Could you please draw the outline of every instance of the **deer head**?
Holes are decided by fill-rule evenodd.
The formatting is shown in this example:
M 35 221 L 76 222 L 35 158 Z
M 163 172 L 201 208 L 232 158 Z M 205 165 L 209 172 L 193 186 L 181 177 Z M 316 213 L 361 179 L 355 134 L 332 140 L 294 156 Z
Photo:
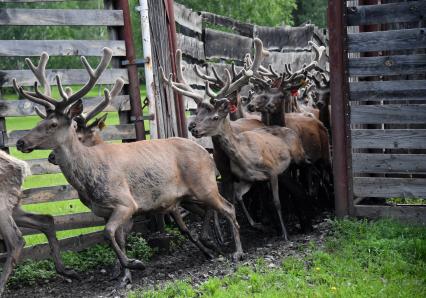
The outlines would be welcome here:
M 83 106 L 81 98 L 91 90 L 107 67 L 112 57 L 112 50 L 104 47 L 102 59 L 95 70 L 90 66 L 85 57 L 81 57 L 82 62 L 89 75 L 89 79 L 83 87 L 74 94 L 70 88 L 64 89 L 60 78 L 57 74 L 56 79 L 59 92 L 62 99 L 59 101 L 51 97 L 51 93 L 50 86 L 46 84 L 48 82 L 45 76 L 45 69 L 48 59 L 47 52 L 41 55 L 39 64 L 36 68 L 28 59 L 26 61 L 38 80 L 34 85 L 35 92 L 25 91 L 13 78 L 13 84 L 17 93 L 31 101 L 45 107 L 45 113 L 39 109 L 36 110 L 42 121 L 26 135 L 17 141 L 17 149 L 25 153 L 30 152 L 35 149 L 54 149 L 64 143 L 69 133 L 75 133 L 77 128 L 77 122 L 72 119 L 78 116 L 82 116 Z M 118 79 L 113 89 L 114 93 L 118 93 L 124 83 L 121 79 Z M 109 90 L 105 88 L 104 93 L 105 99 L 109 102 L 111 98 L 111 94 Z M 38 85 L 39 81 L 45 89 L 44 93 L 40 92 Z

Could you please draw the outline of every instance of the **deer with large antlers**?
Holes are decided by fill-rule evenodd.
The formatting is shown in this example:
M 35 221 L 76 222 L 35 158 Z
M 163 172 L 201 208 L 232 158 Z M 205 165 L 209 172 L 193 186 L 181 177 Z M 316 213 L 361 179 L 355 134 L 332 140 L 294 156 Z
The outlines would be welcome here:
M 163 78 L 174 90 L 194 99 L 198 105 L 197 113 L 194 121 L 188 126 L 195 137 L 216 136 L 219 143 L 230 159 L 231 171 L 239 180 L 235 185 L 236 200 L 241 203 L 243 210 L 251 225 L 256 225 L 244 205 L 243 196 L 251 187 L 252 183 L 256 181 L 268 181 L 271 185 L 273 198 L 280 224 L 283 238 L 287 239 L 287 234 L 282 215 L 281 205 L 278 192 L 278 176 L 286 170 L 292 162 L 301 163 L 305 161 L 305 155 L 299 137 L 290 129 L 282 127 L 266 127 L 253 130 L 235 133 L 228 118 L 229 110 L 229 101 L 225 96 L 231 94 L 241 86 L 247 84 L 249 80 L 257 70 L 260 64 L 260 59 L 255 59 L 252 68 L 248 71 L 244 71 L 243 76 L 231 84 L 231 76 L 228 70 L 225 70 L 224 87 L 216 94 L 211 89 L 207 80 L 205 95 L 198 94 L 186 83 L 182 75 L 179 63 L 177 68 L 178 82 L 173 82 L 171 74 L 168 80 L 163 73 Z M 262 53 L 262 44 L 260 40 L 255 39 L 256 53 Z
M 7 256 L 2 272 L 0 280 L 0 296 L 2 296 L 6 284 L 13 270 L 21 255 L 25 242 L 21 232 L 18 227 L 24 227 L 38 230 L 45 234 L 49 243 L 56 270 L 60 274 L 68 277 L 77 278 L 77 273 L 65 267 L 60 258 L 60 249 L 58 240 L 56 236 L 54 221 L 52 215 L 34 214 L 22 210 L 21 205 L 21 186 L 25 177 L 31 174 L 30 168 L 26 162 L 15 158 L 0 149 L 0 233 L 5 244 Z
M 170 212 L 184 234 L 192 241 L 208 256 L 210 251 L 192 235 L 178 214 L 178 207 L 183 201 L 198 204 L 204 208 L 216 210 L 228 219 L 232 227 L 236 249 L 233 259 L 241 258 L 242 252 L 238 224 L 236 220 L 234 207 L 219 194 L 215 178 L 214 163 L 206 150 L 194 142 L 186 139 L 176 138 L 161 140 L 140 141 L 135 143 L 115 144 L 103 143 L 89 148 L 78 140 L 74 118 L 81 114 L 81 98 L 94 86 L 111 59 L 112 51 L 104 47 L 102 60 L 94 71 L 83 56 L 82 60 L 90 76 L 89 80 L 80 90 L 73 94 L 64 90 L 58 76 L 57 82 L 62 100 L 58 101 L 41 93 L 36 82 L 34 92 L 25 91 L 14 79 L 15 89 L 23 96 L 46 107 L 46 117 L 33 129 L 16 143 L 18 150 L 26 153 L 36 149 L 53 149 L 55 158 L 68 182 L 77 190 L 81 198 L 89 203 L 91 210 L 97 215 L 106 219 L 105 236 L 110 242 L 122 266 L 131 269 L 144 269 L 143 263 L 135 259 L 129 259 L 123 251 L 124 247 L 117 239 L 117 231 L 136 214 L 150 212 L 156 213 Z M 104 90 L 105 97 L 111 98 L 110 91 Z

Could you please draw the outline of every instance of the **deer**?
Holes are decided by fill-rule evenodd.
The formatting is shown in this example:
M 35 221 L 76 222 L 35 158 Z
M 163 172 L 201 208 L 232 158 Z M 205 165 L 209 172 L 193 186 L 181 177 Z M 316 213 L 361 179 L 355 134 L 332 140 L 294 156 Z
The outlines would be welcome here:
M 60 257 L 60 249 L 59 242 L 56 236 L 56 231 L 52 215 L 35 214 L 24 211 L 21 207 L 21 203 L 22 193 L 21 188 L 25 178 L 32 174 L 29 165 L 23 161 L 13 157 L 0 149 L 0 233 L 5 244 L 7 256 L 0 279 L 0 296 L 2 296 L 7 282 L 13 270 L 20 258 L 25 242 L 19 227 L 24 227 L 38 230 L 45 234 L 48 240 L 56 271 L 61 275 L 72 278 L 78 278 L 77 272 L 65 267 Z
M 62 100 L 57 100 L 40 92 L 36 81 L 34 85 L 35 92 L 26 91 L 13 79 L 13 84 L 16 91 L 29 100 L 45 107 L 47 113 L 38 125 L 17 141 L 17 149 L 25 154 L 37 149 L 52 149 L 55 155 L 55 159 L 67 180 L 77 191 L 81 199 L 89 203 L 90 208 L 95 215 L 105 218 L 106 222 L 104 233 L 124 268 L 143 270 L 145 266 L 142 261 L 130 258 L 125 254 L 123 244 L 117 240 L 117 231 L 137 214 L 150 213 L 171 213 L 182 233 L 187 237 L 206 255 L 210 255 L 209 250 L 197 239 L 192 235 L 181 218 L 178 208 L 181 203 L 188 202 L 206 209 L 212 209 L 223 215 L 230 223 L 234 237 L 235 249 L 232 258 L 236 261 L 242 257 L 243 253 L 234 207 L 219 194 L 216 180 L 213 160 L 205 149 L 191 140 L 180 138 L 138 141 L 133 143 L 113 144 L 105 143 L 87 147 L 78 140 L 74 118 L 82 113 L 82 105 L 81 98 L 90 91 L 106 68 L 112 57 L 112 50 L 104 47 L 101 62 L 94 70 L 82 55 L 81 60 L 89 75 L 89 79 L 82 88 L 75 93 L 64 90 L 59 76 L 56 77 L 58 89 Z M 111 98 L 110 90 L 104 89 L 104 97 Z
M 277 125 L 289 127 L 298 133 L 301 138 L 304 149 L 312 164 L 321 169 L 321 177 L 324 183 L 328 183 L 330 180 L 329 174 L 331 169 L 328 132 L 323 123 L 314 117 L 298 112 L 286 113 L 286 108 L 292 99 L 292 90 L 297 90 L 302 86 L 306 85 L 307 74 L 316 68 L 319 60 L 321 60 L 321 55 L 318 53 L 316 58 L 312 63 L 307 66 L 306 65 L 296 72 L 292 72 L 290 67 L 286 66 L 287 71 L 280 76 L 275 82 L 265 80 L 261 78 L 257 78 L 251 79 L 255 87 L 255 94 L 248 106 L 249 110 L 261 112 L 264 123 L 270 125 Z M 314 193 L 312 186 L 312 173 L 313 167 L 308 167 L 303 170 L 310 196 Z M 273 73 L 275 77 L 278 75 Z
M 243 195 L 249 191 L 253 183 L 257 181 L 266 181 L 270 183 L 273 196 L 273 200 L 280 223 L 282 237 L 286 240 L 288 239 L 287 231 L 283 219 L 278 190 L 278 176 L 288 169 L 291 163 L 299 164 L 307 161 L 299 136 L 293 130 L 283 127 L 265 127 L 247 131 L 235 133 L 228 117 L 230 110 L 230 101 L 226 98 L 226 94 L 232 94 L 242 83 L 247 84 L 253 72 L 248 72 L 239 80 L 231 84 L 231 77 L 230 73 L 226 68 L 223 88 L 217 94 L 210 90 L 209 82 L 205 81 L 206 87 L 204 95 L 196 93 L 185 81 L 178 72 L 178 82 L 173 82 L 171 74 L 168 80 L 163 73 L 163 79 L 176 91 L 184 95 L 195 99 L 198 105 L 197 113 L 193 122 L 188 125 L 193 136 L 197 138 L 208 136 L 215 136 L 222 149 L 230 159 L 231 173 L 240 180 L 234 183 L 235 195 L 251 225 L 257 226 L 243 203 Z M 260 53 L 261 41 L 256 39 L 256 53 Z M 256 64 L 261 62 L 255 59 Z

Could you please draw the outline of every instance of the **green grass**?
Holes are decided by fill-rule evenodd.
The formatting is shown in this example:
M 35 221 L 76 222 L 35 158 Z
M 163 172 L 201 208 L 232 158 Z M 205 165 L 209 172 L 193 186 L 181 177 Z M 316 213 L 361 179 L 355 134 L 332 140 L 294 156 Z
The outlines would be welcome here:
M 130 298 L 143 297 L 261 297 L 397 297 L 426 297 L 426 228 L 401 224 L 391 220 L 380 220 L 375 222 L 344 220 L 333 222 L 333 234 L 326 240 L 325 247 L 316 247 L 312 244 L 308 244 L 304 249 L 309 249 L 307 258 L 288 257 L 282 260 L 282 266 L 271 270 L 261 258 L 255 266 L 241 266 L 232 275 L 222 278 L 212 277 L 199 286 L 195 287 L 191 285 L 189 281 L 180 281 L 169 283 L 159 289 L 150 291 L 136 290 L 129 294 Z
M 58 202 L 24 205 L 24 209 L 31 212 L 55 215 L 63 215 L 90 211 L 77 199 Z M 61 173 L 57 174 L 37 175 L 27 177 L 23 185 L 24 189 L 68 184 L 65 178 Z M 6 117 L 6 126 L 8 131 L 21 130 L 29 130 L 35 127 L 37 123 L 41 120 L 38 116 L 29 116 L 25 117 Z M 36 150 L 28 154 L 17 151 L 13 146 L 9 152 L 14 156 L 21 159 L 26 160 L 44 158 L 48 157 L 50 150 Z M 63 231 L 58 232 L 58 238 L 61 239 L 100 230 L 103 227 L 91 227 L 87 228 Z M 47 240 L 44 235 L 39 234 L 35 235 L 24 236 L 28 246 L 46 242 Z M 119 120 L 118 113 L 110 112 L 106 121 L 106 125 L 115 125 L 119 124 Z M 2 99 L 13 100 L 17 100 L 17 95 L 13 92 L 6 92 Z M 94 97 L 100 95 L 99 90 L 103 90 L 103 86 L 98 90 L 97 88 L 90 92 L 86 97 Z M 145 86 L 141 85 L 141 95 L 142 101 L 146 96 Z M 54 98 L 59 98 L 57 88 L 52 88 L 52 94 Z M 145 128 L 149 130 L 149 121 L 145 121 Z M 73 89 L 76 90 L 82 86 L 73 86 Z

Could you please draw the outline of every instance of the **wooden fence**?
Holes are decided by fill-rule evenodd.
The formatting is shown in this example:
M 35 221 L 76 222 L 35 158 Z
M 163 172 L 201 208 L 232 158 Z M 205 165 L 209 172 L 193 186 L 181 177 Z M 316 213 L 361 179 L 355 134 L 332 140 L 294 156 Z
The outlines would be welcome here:
M 341 189 L 336 191 L 339 215 L 349 214 L 372 218 L 385 216 L 406 219 L 426 224 L 426 206 L 414 206 L 409 204 L 411 199 L 426 198 L 426 128 L 426 82 L 425 78 L 426 62 L 425 50 L 426 46 L 425 27 L 426 1 L 412 1 L 395 3 L 395 1 L 381 1 L 382 4 L 368 5 L 376 1 L 359 1 L 360 5 L 347 5 L 346 1 L 330 1 L 329 16 L 332 85 L 333 113 L 334 128 L 333 143 L 335 147 L 335 184 L 340 185 Z M 363 202 L 373 201 L 365 198 L 395 199 L 393 201 L 381 200 L 382 205 L 367 205 Z M 348 33 L 348 26 L 359 26 L 359 33 Z M 407 199 L 408 204 L 397 204 L 395 198 Z M 345 131 L 339 134 L 338 129 Z M 342 101 L 335 100 L 342 97 Z
M 225 67 L 231 70 L 231 61 L 237 65 L 237 70 L 240 70 L 243 64 L 243 59 L 246 53 L 253 53 L 253 40 L 256 36 L 263 41 L 264 47 L 270 51 L 270 55 L 265 60 L 263 66 L 271 65 L 278 71 L 283 72 L 285 64 L 291 64 L 292 68 L 296 69 L 311 62 L 314 56 L 312 48 L 308 45 L 308 41 L 313 41 L 320 45 L 327 45 L 326 32 L 312 25 L 297 27 L 265 27 L 237 21 L 230 18 L 206 12 L 195 12 L 175 2 L 174 8 L 177 36 L 177 48 L 182 50 L 185 68 L 183 73 L 187 82 L 201 92 L 205 89 L 204 82 L 194 74 L 193 66 L 197 65 L 209 72 L 212 70 L 206 66 L 214 66 L 218 71 L 219 75 L 223 75 Z M 194 110 L 196 106 L 192 99 L 183 98 L 186 110 Z M 208 149 L 212 147 L 210 138 L 194 139 Z M 154 72 L 154 77 L 157 89 L 164 88 L 159 74 Z M 156 102 L 160 104 L 162 98 L 161 94 L 157 94 Z M 155 48 L 156 39 L 151 35 L 151 41 Z M 160 106 L 157 111 L 165 108 Z M 159 66 L 154 65 L 154 69 Z M 189 138 L 192 134 L 188 133 Z
M 21 65 L 25 65 L 23 58 L 39 56 L 42 51 L 48 52 L 51 57 L 58 56 L 101 56 L 103 47 L 110 47 L 113 51 L 112 68 L 107 69 L 99 80 L 98 84 L 106 85 L 114 83 L 117 78 L 122 78 L 127 85 L 129 81 L 127 69 L 121 67 L 121 61 L 126 58 L 126 48 L 124 40 L 119 39 L 124 29 L 123 11 L 118 8 L 117 1 L 106 0 L 102 9 L 70 9 L 6 8 L 0 9 L 0 30 L 12 26 L 43 26 L 44 30 L 53 30 L 57 26 L 100 26 L 107 29 L 107 40 L 20 40 L 21 36 L 16 36 L 14 40 L 0 40 L 0 57 L 16 57 L 21 60 Z M 15 146 L 17 140 L 28 131 L 22 130 L 12 130 L 7 128 L 6 121 L 12 117 L 24 117 L 36 115 L 33 103 L 26 100 L 5 100 L 0 97 L 0 148 L 8 150 Z M 130 113 L 131 107 L 128 92 L 129 88 L 125 87 L 124 94 L 116 97 L 105 110 L 109 112 L 118 112 L 121 124 L 108 126 L 102 133 L 103 139 L 108 141 L 117 140 L 135 140 L 135 128 L 130 119 Z M 59 185 L 25 189 L 22 201 L 24 205 L 63 201 L 77 198 L 77 192 L 69 185 Z M 55 216 L 55 222 L 58 231 L 100 226 L 104 224 L 104 220 L 95 216 L 90 212 Z M 86 70 L 82 69 L 49 69 L 46 74 L 51 86 L 56 85 L 55 75 L 59 75 L 64 85 L 73 85 L 84 84 L 88 77 Z M 12 87 L 12 78 L 16 78 L 23 86 L 33 86 L 35 78 L 31 71 L 26 66 L 22 69 L 0 69 L 0 88 Z M 61 248 L 66 249 L 79 250 L 104 240 L 101 231 L 61 240 Z M 40 175 L 60 173 L 60 169 L 43 158 L 28 160 L 33 175 Z M 23 253 L 24 257 L 43 258 L 49 255 L 48 245 L 44 244 L 26 248 Z M 101 97 L 84 98 L 84 106 L 89 108 L 101 100 Z M 23 229 L 24 235 L 39 233 L 36 230 Z M 0 2 L 47 2 L 45 1 L 5 1 Z

